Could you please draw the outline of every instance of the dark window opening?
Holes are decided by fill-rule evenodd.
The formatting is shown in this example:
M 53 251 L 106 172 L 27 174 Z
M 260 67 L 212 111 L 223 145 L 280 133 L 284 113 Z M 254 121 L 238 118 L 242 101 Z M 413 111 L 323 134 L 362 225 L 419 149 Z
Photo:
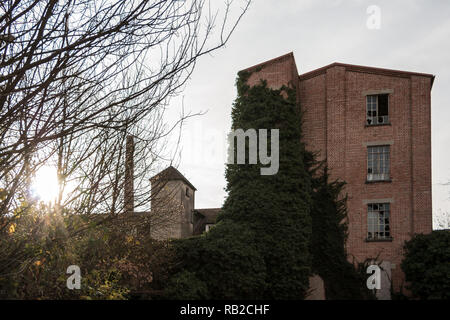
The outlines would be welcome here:
M 378 95 L 370 95 L 366 96 L 366 107 L 367 111 L 366 120 L 367 125 L 372 125 L 385 124 L 389 123 L 389 115 L 388 111 L 389 107 L 388 108 L 389 102 L 389 94 L 380 94 Z

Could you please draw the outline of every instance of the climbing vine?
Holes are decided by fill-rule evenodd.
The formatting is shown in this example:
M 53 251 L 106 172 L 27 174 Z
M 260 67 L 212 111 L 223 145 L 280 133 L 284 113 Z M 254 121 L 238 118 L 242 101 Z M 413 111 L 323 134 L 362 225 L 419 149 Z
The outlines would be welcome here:
M 346 198 L 340 198 L 344 182 L 330 182 L 325 164 L 316 162 L 315 155 L 307 151 L 302 140 L 302 114 L 294 89 L 284 86 L 279 89 L 270 89 L 262 79 L 258 85 L 249 86 L 247 82 L 252 72 L 239 72 L 236 82 L 237 96 L 232 109 L 232 129 L 279 129 L 279 171 L 273 175 L 260 175 L 261 164 L 228 164 L 226 170 L 227 189 L 228 195 L 218 219 L 217 226 L 202 236 L 174 241 L 174 246 L 177 253 L 178 264 L 166 293 L 169 298 L 211 299 L 304 299 L 308 293 L 309 277 L 313 274 L 319 274 L 324 281 L 327 299 L 364 299 L 373 297 L 366 289 L 364 276 L 347 258 L 345 243 L 347 238 L 346 209 Z M 249 150 L 246 144 L 246 155 Z

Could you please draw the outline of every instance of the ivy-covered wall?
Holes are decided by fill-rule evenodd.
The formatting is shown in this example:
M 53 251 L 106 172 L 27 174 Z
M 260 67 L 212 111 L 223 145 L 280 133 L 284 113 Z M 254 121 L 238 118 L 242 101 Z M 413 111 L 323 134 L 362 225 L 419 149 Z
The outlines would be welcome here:
M 274 175 L 260 175 L 261 164 L 228 164 L 226 170 L 228 196 L 216 226 L 206 233 L 198 237 L 174 241 L 174 246 L 178 261 L 166 291 L 167 298 L 209 299 L 304 299 L 309 287 L 308 277 L 313 273 L 318 274 L 324 279 L 327 299 L 363 299 L 371 296 L 365 288 L 365 279 L 347 259 L 344 245 L 347 231 L 344 221 L 346 216 L 345 199 L 338 198 L 344 183 L 338 182 L 328 183 L 328 175 L 324 165 L 316 162 L 314 155 L 306 151 L 302 141 L 301 110 L 298 103 L 295 90 L 284 86 L 278 89 L 270 89 L 264 80 L 256 85 L 246 85 L 250 72 L 240 72 L 236 82 L 238 94 L 232 109 L 232 129 L 269 129 L 279 129 L 279 171 Z M 270 142 L 268 148 L 270 154 Z

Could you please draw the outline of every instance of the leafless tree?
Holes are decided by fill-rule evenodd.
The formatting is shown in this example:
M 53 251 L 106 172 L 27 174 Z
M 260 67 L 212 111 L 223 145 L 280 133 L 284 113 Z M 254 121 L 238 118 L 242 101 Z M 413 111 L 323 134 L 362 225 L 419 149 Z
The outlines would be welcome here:
M 15 219 L 16 209 L 31 200 L 30 183 L 37 170 L 44 165 L 56 166 L 61 189 L 52 210 L 61 216 L 68 214 L 75 217 L 82 214 L 99 223 L 123 217 L 124 197 L 126 142 L 128 136 L 134 136 L 134 190 L 136 210 L 146 206 L 155 194 L 148 189 L 149 179 L 155 172 L 155 163 L 161 159 L 170 159 L 166 144 L 168 137 L 190 114 L 182 114 L 176 123 L 166 124 L 164 114 L 171 98 L 180 93 L 194 69 L 197 59 L 225 45 L 250 4 L 250 0 L 224 3 L 222 8 L 215 8 L 204 0 L 147 1 L 143 0 L 69 0 L 65 1 L 5 0 L 0 2 L 0 236 L 7 234 L 7 229 Z M 33 261 L 32 253 L 24 250 L 26 239 L 42 231 L 47 218 L 43 217 L 35 224 L 31 223 L 30 229 L 22 242 L 10 243 L 1 240 L 0 275 L 25 270 Z M 66 221 L 65 232 L 74 238 L 93 223 L 89 222 L 82 226 Z
M 94 212 L 117 213 L 122 211 L 125 146 L 126 136 L 133 135 L 136 139 L 136 202 L 138 206 L 147 202 L 146 182 L 152 173 L 152 166 L 162 154 L 164 140 L 174 127 L 166 126 L 163 116 L 169 99 L 180 92 L 191 74 L 198 58 L 225 45 L 249 6 L 249 1 L 238 3 L 237 13 L 230 2 L 225 3 L 223 10 L 216 10 L 203 0 L 179 1 L 155 1 L 73 0 L 63 1 L 7 0 L 0 3 L 0 187 L 3 191 L 0 206 L 0 215 L 10 214 L 18 204 L 19 194 L 26 194 L 33 175 L 42 164 L 54 163 L 57 167 L 61 188 L 56 207 L 73 210 L 78 213 L 90 213 Z M 63 197 L 65 185 L 71 196 Z M 71 191 L 66 185 L 73 181 Z M 189 115 L 181 115 L 181 121 Z

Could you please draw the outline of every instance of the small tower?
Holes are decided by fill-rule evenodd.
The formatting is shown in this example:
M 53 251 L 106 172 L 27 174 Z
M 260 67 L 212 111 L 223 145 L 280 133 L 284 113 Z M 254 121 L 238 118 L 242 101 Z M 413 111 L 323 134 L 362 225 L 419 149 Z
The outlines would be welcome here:
M 152 196 L 151 197 L 151 215 L 154 222 L 151 227 L 151 236 L 156 239 L 181 238 L 190 237 L 193 233 L 193 215 L 195 200 L 195 193 L 196 189 L 174 166 L 170 166 L 150 179 Z

